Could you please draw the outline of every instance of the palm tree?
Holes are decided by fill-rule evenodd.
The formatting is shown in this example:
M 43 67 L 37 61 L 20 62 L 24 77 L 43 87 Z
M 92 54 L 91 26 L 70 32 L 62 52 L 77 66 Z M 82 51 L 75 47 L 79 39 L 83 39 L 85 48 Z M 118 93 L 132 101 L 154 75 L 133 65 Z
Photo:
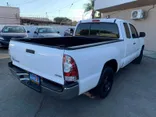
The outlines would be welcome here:
M 93 19 L 95 15 L 94 6 L 94 0 L 89 0 L 89 3 L 84 4 L 85 12 L 84 10 L 85 13 L 89 11 L 92 11 L 92 17 Z

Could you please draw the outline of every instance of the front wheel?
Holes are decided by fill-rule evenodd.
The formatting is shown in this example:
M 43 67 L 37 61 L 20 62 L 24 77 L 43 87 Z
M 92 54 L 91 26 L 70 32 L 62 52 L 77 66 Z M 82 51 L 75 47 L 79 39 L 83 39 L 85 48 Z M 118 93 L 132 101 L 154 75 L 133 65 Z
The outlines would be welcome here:
M 103 71 L 101 76 L 100 81 L 97 87 L 96 86 L 96 91 L 97 95 L 99 95 L 101 99 L 105 99 L 109 94 L 112 88 L 113 82 L 114 72 L 112 68 L 110 67 L 106 67 Z

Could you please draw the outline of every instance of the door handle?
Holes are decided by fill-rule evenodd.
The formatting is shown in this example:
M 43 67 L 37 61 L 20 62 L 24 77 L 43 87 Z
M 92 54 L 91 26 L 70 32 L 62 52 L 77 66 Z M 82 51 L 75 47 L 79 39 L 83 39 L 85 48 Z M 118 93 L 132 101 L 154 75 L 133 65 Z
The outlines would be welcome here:
M 26 52 L 31 54 L 35 54 L 35 51 L 30 49 L 26 49 Z
M 134 41 L 133 45 L 137 44 L 135 43 Z

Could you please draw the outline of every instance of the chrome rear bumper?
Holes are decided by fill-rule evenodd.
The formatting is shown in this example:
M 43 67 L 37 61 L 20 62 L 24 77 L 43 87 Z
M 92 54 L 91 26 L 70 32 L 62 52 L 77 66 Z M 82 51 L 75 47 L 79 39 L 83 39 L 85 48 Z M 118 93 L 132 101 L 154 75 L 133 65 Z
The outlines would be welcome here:
M 10 62 L 11 63 L 8 63 L 9 68 L 13 76 L 20 80 L 21 84 L 22 83 L 30 88 L 31 88 L 40 93 L 48 94 L 49 95 L 54 97 L 58 99 L 58 98 L 61 99 L 71 99 L 77 96 L 78 96 L 79 92 L 79 87 L 78 83 L 67 85 L 62 86 L 62 85 L 55 83 L 45 79 L 46 78 L 41 78 L 41 82 L 40 85 L 38 85 L 34 83 L 31 82 L 29 78 L 29 72 L 26 71 L 22 69 L 15 66 Z

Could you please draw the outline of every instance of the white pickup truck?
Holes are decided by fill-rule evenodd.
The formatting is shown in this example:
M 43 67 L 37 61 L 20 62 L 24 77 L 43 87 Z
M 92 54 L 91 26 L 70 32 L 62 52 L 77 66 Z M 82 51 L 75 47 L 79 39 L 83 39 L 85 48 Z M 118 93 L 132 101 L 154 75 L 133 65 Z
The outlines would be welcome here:
M 126 21 L 118 19 L 96 19 L 94 20 L 84 20 L 79 22 L 74 33 L 74 37 L 58 37 L 50 39 L 46 38 L 38 39 L 19 39 L 11 40 L 9 47 L 9 51 L 11 59 L 11 62 L 9 63 L 9 67 L 14 76 L 16 76 L 22 83 L 31 88 L 41 93 L 46 93 L 50 94 L 55 97 L 63 99 L 69 99 L 82 94 L 86 92 L 90 92 L 95 95 L 103 99 L 108 95 L 111 90 L 113 82 L 113 77 L 116 72 L 127 65 L 132 62 L 140 65 L 142 59 L 144 47 L 144 41 L 145 33 L 143 32 L 138 33 L 136 29 L 133 25 Z

